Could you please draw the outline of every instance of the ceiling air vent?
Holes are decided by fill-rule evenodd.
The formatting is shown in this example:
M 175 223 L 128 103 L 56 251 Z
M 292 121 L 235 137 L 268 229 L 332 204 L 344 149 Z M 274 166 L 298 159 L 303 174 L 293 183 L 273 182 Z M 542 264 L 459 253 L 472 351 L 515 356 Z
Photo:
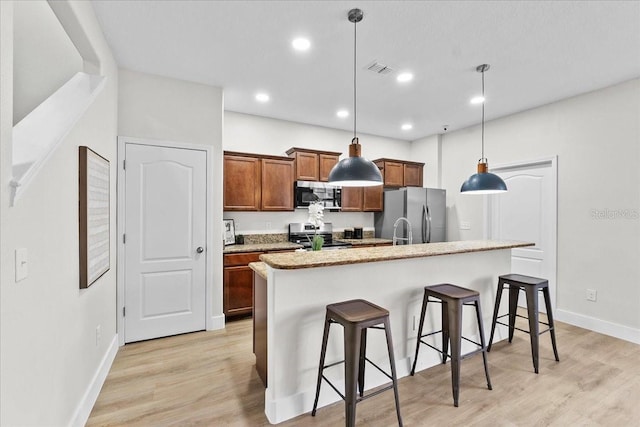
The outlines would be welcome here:
M 374 61 L 366 66 L 365 67 L 366 70 L 373 72 L 377 74 L 384 75 L 389 74 L 393 72 L 393 69 L 388 66 L 381 64 L 374 60 Z

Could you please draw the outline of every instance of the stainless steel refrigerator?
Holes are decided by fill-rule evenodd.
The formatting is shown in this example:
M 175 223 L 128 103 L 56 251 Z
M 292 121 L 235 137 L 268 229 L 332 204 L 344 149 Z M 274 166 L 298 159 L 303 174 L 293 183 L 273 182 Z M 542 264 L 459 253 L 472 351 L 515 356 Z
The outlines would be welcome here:
M 394 226 L 397 222 L 396 230 L 397 244 L 407 244 L 410 223 L 413 244 L 423 243 L 442 242 L 446 240 L 446 190 L 439 189 L 411 187 L 396 189 L 384 190 L 384 211 L 374 215 L 375 231 L 375 236 L 381 238 L 392 239 L 394 235 Z M 399 218 L 406 218 L 409 222 L 402 220 L 398 221 Z

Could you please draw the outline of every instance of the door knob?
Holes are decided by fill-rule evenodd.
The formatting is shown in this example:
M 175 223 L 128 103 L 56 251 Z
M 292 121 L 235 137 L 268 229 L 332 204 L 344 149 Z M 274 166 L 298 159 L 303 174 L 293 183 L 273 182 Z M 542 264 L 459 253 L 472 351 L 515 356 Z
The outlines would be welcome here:
M 197 253 L 202 253 L 204 251 L 203 247 L 198 247 L 196 250 Z

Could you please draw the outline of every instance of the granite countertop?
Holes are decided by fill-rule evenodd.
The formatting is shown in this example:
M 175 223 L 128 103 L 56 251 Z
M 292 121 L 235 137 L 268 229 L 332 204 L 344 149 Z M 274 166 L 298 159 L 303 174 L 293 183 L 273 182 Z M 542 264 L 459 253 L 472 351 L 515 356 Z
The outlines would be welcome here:
M 251 269 L 259 275 L 266 280 L 267 278 L 267 273 L 266 264 L 263 262 L 252 262 L 247 265 L 251 268 Z
M 338 238 L 340 239 L 334 239 L 340 242 L 350 243 L 354 246 L 364 245 L 383 244 L 392 244 L 393 242 L 391 239 L 375 238 L 351 239 Z
M 534 243 L 514 241 L 500 241 L 479 240 L 475 241 L 462 241 L 407 245 L 370 247 L 350 250 L 312 251 L 272 254 L 262 254 L 259 259 L 273 268 L 280 269 L 297 269 L 382 261 L 445 255 L 463 253 L 515 248 L 519 247 L 534 246 Z
M 233 245 L 225 246 L 223 253 L 226 254 L 236 253 L 251 252 L 262 252 L 266 251 L 289 250 L 294 250 L 302 247 L 302 245 L 294 243 L 288 242 L 274 242 L 272 243 L 266 243 L 244 244 Z

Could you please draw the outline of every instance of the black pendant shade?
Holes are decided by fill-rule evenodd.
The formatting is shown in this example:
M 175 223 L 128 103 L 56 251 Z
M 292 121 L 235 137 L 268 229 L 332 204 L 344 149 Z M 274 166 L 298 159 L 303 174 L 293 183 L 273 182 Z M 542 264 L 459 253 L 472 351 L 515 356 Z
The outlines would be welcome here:
M 482 125 L 481 129 L 482 151 L 482 157 L 479 161 L 477 168 L 477 173 L 469 177 L 461 186 L 461 193 L 466 194 L 493 194 L 507 192 L 507 187 L 504 181 L 498 176 L 488 172 L 488 162 L 484 155 L 484 123 L 485 119 L 484 104 L 484 99 L 482 103 Z M 488 70 L 490 66 L 487 64 L 480 64 L 475 71 L 482 73 L 482 97 L 484 98 L 484 72 Z
M 377 166 L 372 162 L 360 156 L 360 145 L 358 142 L 358 138 L 354 138 L 354 142 L 350 145 L 350 156 L 342 160 L 334 166 L 329 175 L 328 180 L 331 184 L 349 187 L 352 186 L 371 186 L 382 185 L 382 176 Z
M 347 187 L 360 187 L 382 185 L 383 181 L 382 176 L 377 166 L 373 163 L 365 158 L 361 157 L 361 146 L 356 135 L 357 100 L 356 93 L 356 87 L 357 29 L 357 23 L 363 19 L 363 12 L 359 9 L 351 9 L 348 14 L 348 20 L 354 24 L 354 62 L 353 66 L 354 90 L 353 96 L 354 100 L 354 136 L 349 147 L 349 157 L 342 160 L 331 169 L 328 179 L 329 183 L 332 184 Z
M 472 175 L 462 184 L 460 192 L 468 194 L 492 194 L 506 192 L 507 188 L 505 182 L 498 176 L 488 172 L 482 172 L 478 171 L 478 173 Z M 481 170 L 481 165 L 486 165 L 486 163 L 480 163 L 477 168 Z

